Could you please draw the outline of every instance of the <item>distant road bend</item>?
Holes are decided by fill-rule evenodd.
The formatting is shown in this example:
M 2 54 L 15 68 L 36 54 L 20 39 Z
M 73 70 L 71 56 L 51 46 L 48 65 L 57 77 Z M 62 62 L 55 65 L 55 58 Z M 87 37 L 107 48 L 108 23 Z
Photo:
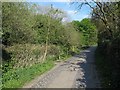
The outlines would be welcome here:
M 91 47 L 87 49 L 82 51 L 79 55 L 76 55 L 70 58 L 66 62 L 58 63 L 53 69 L 46 73 L 41 76 L 38 77 L 28 84 L 29 85 L 24 86 L 24 88 L 100 88 L 100 83 L 95 66 L 94 59 L 94 52 L 96 48 L 97 47 Z

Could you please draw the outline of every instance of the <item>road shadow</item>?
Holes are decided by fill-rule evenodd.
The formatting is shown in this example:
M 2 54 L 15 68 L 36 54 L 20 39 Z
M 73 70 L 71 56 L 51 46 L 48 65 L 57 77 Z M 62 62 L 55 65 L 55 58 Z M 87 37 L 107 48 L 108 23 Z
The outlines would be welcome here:
M 80 88 L 99 88 L 100 86 L 99 87 L 99 82 L 96 71 L 94 59 L 94 53 L 96 49 L 96 47 L 95 46 L 91 47 L 87 49 L 82 51 L 79 55 L 77 55 L 73 56 L 79 58 L 79 60 L 77 64 L 78 66 L 79 64 L 79 68 L 76 80 L 77 84 L 77 87 Z

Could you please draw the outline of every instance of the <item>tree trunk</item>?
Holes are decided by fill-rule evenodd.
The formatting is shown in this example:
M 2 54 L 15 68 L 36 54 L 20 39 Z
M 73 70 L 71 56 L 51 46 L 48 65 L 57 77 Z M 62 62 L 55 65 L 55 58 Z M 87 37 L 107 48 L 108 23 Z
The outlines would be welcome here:
M 45 52 L 43 57 L 42 64 L 45 60 L 47 55 L 48 49 L 48 43 L 49 45 L 48 41 L 49 37 L 50 25 L 50 21 L 48 19 L 48 30 L 47 34 L 46 39 Z

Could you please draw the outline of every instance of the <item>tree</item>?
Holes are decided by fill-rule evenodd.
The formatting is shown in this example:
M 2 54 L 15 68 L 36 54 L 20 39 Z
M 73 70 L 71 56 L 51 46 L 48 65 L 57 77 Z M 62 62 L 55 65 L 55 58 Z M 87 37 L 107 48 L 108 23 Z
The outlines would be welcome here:
M 79 21 L 74 21 L 72 22 L 78 32 L 79 30 L 80 34 L 81 32 L 84 38 L 83 44 L 87 45 L 91 45 L 96 43 L 97 41 L 97 34 L 96 36 L 97 32 L 95 25 L 91 22 L 92 21 L 88 18 L 83 19 L 80 23 Z
M 4 45 L 10 45 L 14 43 L 23 43 L 28 42 L 33 43 L 34 41 L 35 32 L 31 30 L 33 29 L 31 29 L 33 22 L 33 17 L 31 13 L 28 8 L 29 5 L 26 3 L 14 3 L 8 2 L 6 3 L 2 3 L 2 24 L 3 36 L 2 34 L 3 39 L 3 41 L 2 39 Z
M 38 42 L 41 43 L 45 44 L 45 52 L 43 56 L 43 61 L 45 60 L 47 53 L 48 49 L 48 45 L 51 44 L 57 44 L 59 43 L 58 39 L 58 35 L 59 36 L 57 32 L 59 32 L 57 31 L 61 29 L 60 25 L 61 27 L 62 25 L 62 23 L 61 22 L 63 17 L 62 16 L 63 12 L 57 9 L 54 9 L 51 4 L 51 8 L 48 8 L 47 12 L 43 12 L 43 13 L 40 12 L 41 10 L 39 6 L 37 6 L 37 13 L 35 17 L 36 17 L 36 21 L 34 27 L 34 29 L 36 29 L 38 33 Z

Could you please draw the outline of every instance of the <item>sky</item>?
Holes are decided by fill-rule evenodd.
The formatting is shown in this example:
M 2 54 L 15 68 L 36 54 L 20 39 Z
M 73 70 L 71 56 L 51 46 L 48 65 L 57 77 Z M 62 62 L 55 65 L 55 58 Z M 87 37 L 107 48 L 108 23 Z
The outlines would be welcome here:
M 54 8 L 57 8 L 66 12 L 68 17 L 70 18 L 65 18 L 64 17 L 64 21 L 68 20 L 66 19 L 70 19 L 67 21 L 71 21 L 76 20 L 80 21 L 85 18 L 89 18 L 90 17 L 90 13 L 91 11 L 90 7 L 86 5 L 82 6 L 83 7 L 79 10 L 78 11 L 77 4 L 73 5 L 69 4 L 69 2 L 67 1 L 62 0 L 58 1 L 53 0 L 54 2 L 49 1 L 47 2 L 48 1 L 36 0 L 32 1 L 34 0 L 28 0 L 26 1 L 34 3 L 44 6 L 50 6 L 52 4 Z

